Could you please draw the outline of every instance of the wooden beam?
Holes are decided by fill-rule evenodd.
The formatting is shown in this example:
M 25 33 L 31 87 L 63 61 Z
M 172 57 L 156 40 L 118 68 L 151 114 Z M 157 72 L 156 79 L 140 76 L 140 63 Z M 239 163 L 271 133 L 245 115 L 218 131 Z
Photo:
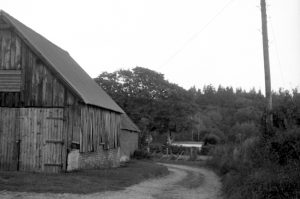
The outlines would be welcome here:
M 44 166 L 57 166 L 62 167 L 62 164 L 52 163 L 45 163 Z
M 64 141 L 62 140 L 47 140 L 44 142 L 49 143 L 53 143 L 64 144 Z

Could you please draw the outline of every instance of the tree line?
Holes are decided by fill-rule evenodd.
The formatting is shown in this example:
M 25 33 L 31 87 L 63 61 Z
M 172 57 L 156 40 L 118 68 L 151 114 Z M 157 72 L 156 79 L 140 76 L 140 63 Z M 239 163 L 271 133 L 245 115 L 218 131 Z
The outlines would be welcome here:
M 175 140 L 191 140 L 198 141 L 206 139 L 220 143 L 241 141 L 259 133 L 265 110 L 265 100 L 263 95 L 260 90 L 251 89 L 249 92 L 240 88 L 224 87 L 220 85 L 217 89 L 211 85 L 206 85 L 201 89 L 197 89 L 193 87 L 187 90 L 177 85 L 166 80 L 163 74 L 143 67 L 136 67 L 131 70 L 126 70 L 122 69 L 111 73 L 105 72 L 101 73 L 95 80 L 125 111 L 139 127 L 142 131 L 144 135 L 151 134 L 156 142 L 162 142 L 166 141 L 166 135 L 170 133 Z M 279 128 L 290 128 L 291 126 L 300 124 L 300 94 L 296 88 L 291 92 L 280 88 L 277 92 L 273 92 L 274 120 L 274 125 Z

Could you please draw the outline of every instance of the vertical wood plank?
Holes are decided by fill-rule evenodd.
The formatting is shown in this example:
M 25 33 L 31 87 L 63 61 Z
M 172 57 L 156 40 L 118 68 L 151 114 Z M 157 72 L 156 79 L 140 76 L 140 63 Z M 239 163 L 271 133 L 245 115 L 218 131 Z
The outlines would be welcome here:
M 38 124 L 38 113 L 39 109 L 34 109 L 33 116 L 33 124 L 32 135 L 32 139 L 31 141 L 33 142 L 32 146 L 32 154 L 33 158 L 32 165 L 32 170 L 35 171 L 38 169 L 38 134 L 37 130 Z
M 10 50 L 10 69 L 17 69 L 16 65 L 15 64 L 16 48 L 16 34 L 13 32 L 11 32 L 11 43 L 10 47 L 11 45 Z
M 29 117 L 28 113 L 29 113 L 28 109 L 24 109 L 24 114 L 23 127 L 23 131 L 22 138 L 23 136 L 22 143 L 21 153 L 22 155 L 22 170 L 24 171 L 26 170 L 27 158 L 26 160 L 27 146 L 27 138 L 29 131 L 28 132 L 29 126 Z
M 3 147 L 4 151 L 4 157 L 5 155 L 4 160 L 4 169 L 7 170 L 7 137 L 8 125 L 8 121 L 6 121 L 4 125 L 4 149 Z M 6 108 L 4 112 L 5 113 L 5 117 L 7 120 L 8 114 L 8 109 Z
M 7 135 L 7 156 L 8 154 L 7 162 L 8 170 L 11 170 L 13 153 L 12 148 L 13 150 L 13 143 L 14 131 L 13 126 L 14 128 L 14 117 L 13 119 L 15 109 L 13 108 L 9 109 L 8 110 L 9 120 Z
M 47 134 L 48 120 L 46 119 L 48 115 L 47 114 L 47 109 L 42 109 L 42 122 L 43 120 L 41 133 L 42 139 L 42 145 L 41 150 L 42 148 L 41 154 L 42 152 L 41 165 L 41 171 L 45 171 L 46 169 L 44 164 L 46 163 L 46 144 Z
M 3 69 L 10 69 L 10 54 L 11 36 L 11 32 L 8 30 L 4 30 L 0 33 L 2 33 L 2 40 L 1 53 L 2 61 L 1 59 L 1 64 Z
M 70 121 L 68 115 L 69 117 L 69 113 L 70 107 L 68 107 L 64 109 L 63 114 L 64 121 L 63 122 L 62 139 L 64 143 L 62 147 L 62 165 L 63 163 L 62 170 L 65 171 L 66 171 L 67 167 L 67 161 L 68 149 L 72 149 L 70 148 L 69 147 L 69 133 L 70 133 L 68 128 L 69 126 Z
M 17 35 L 15 38 L 15 49 L 16 47 L 15 54 L 15 61 L 14 61 L 16 69 L 19 70 L 21 69 L 21 40 Z
M 42 109 L 38 109 L 37 112 L 37 129 L 36 134 L 37 138 L 36 153 L 37 153 L 36 160 L 36 169 L 37 171 L 41 171 L 41 161 L 42 153 L 41 155 L 42 151 L 42 135 L 41 135 L 43 119 L 44 119 L 43 116 Z
M 2 150 L 3 144 L 3 124 L 4 120 L 0 120 L 0 167 L 1 171 L 3 168 L 3 148 Z M 0 118 L 4 118 L 2 112 L 3 112 L 3 108 L 0 107 Z M 0 33 L 0 45 L 1 43 L 1 31 Z M 1 52 L 0 54 L 1 56 Z
M 20 41 L 20 59 L 21 75 L 21 84 L 20 101 L 21 101 L 19 105 L 23 107 L 25 104 L 25 100 L 26 96 L 27 96 L 25 92 L 26 84 L 26 77 L 25 79 L 26 73 L 26 59 L 26 48 L 24 43 L 23 45 Z
M 58 151 L 60 159 L 59 157 L 59 164 L 62 164 L 62 166 L 58 168 L 60 173 L 63 169 L 64 161 L 65 163 L 64 152 L 64 145 L 66 144 L 62 143 L 64 144 L 58 144 L 59 146 L 59 151 Z M 58 138 L 64 142 L 64 131 L 63 126 L 64 124 L 64 120 L 59 120 L 60 138 Z M 59 111 L 60 118 L 64 119 L 64 110 L 60 108 Z
M 2 64 L 3 56 L 4 58 L 3 53 L 4 55 L 2 47 L 3 39 L 3 30 L 0 30 L 0 70 L 3 70 L 4 68 Z
M 19 145 L 20 149 L 19 149 L 20 151 L 18 163 L 19 165 L 19 170 L 22 170 L 22 150 L 23 138 L 24 124 L 23 126 L 24 121 L 23 121 L 24 119 L 23 114 L 24 116 L 23 109 L 25 108 L 20 108 L 20 112 L 19 127 L 19 141 L 20 141 Z
M 30 91 L 31 97 L 31 106 L 38 106 L 38 88 L 39 72 L 37 68 L 36 59 L 37 59 L 35 55 L 31 52 L 31 65 L 32 69 L 31 78 L 31 93 Z
M 19 114 L 19 110 L 18 108 L 14 108 L 13 117 L 12 117 L 13 119 L 12 130 L 13 128 L 12 139 L 11 145 L 12 149 L 11 151 L 12 155 L 12 159 L 11 170 L 17 170 L 17 157 L 18 151 L 17 153 L 18 145 L 18 136 L 19 130 L 18 126 L 19 121 L 19 117 L 18 112 Z
M 33 134 L 34 128 L 33 130 L 34 126 L 34 108 L 30 108 L 30 119 L 29 117 L 30 121 L 30 127 L 28 137 L 28 152 L 27 150 L 26 156 L 28 160 L 27 165 L 27 169 L 28 171 L 32 171 L 33 159 L 34 155 L 33 148 Z

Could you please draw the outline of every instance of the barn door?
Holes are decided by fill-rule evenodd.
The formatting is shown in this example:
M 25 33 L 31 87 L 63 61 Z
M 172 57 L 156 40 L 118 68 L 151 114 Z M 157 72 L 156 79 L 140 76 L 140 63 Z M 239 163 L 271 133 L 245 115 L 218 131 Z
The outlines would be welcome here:
M 43 160 L 44 164 L 43 164 L 45 173 L 46 172 L 52 172 L 56 173 L 61 171 L 62 170 L 63 162 L 63 143 L 64 145 L 63 136 L 63 109 L 59 109 L 57 108 L 55 109 L 51 109 L 46 113 L 44 129 L 45 129 L 43 133 L 44 139 L 44 146 L 43 155 L 44 159 Z
M 20 112 L 20 151 L 19 168 L 20 170 L 29 171 L 55 172 L 60 172 L 62 168 L 63 156 L 62 157 L 63 145 L 63 139 L 62 135 L 63 127 L 63 109 L 57 108 L 46 109 L 38 108 L 22 108 Z

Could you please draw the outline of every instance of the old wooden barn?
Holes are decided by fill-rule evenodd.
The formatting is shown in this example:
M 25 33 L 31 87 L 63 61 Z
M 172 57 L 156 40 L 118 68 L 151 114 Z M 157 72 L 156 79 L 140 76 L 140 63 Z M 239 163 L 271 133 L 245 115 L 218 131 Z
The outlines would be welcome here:
M 120 157 L 119 143 L 120 125 L 120 118 L 123 111 L 88 75 L 71 57 L 68 53 L 3 11 L 0 11 L 0 170 L 9 170 L 33 171 L 42 172 L 56 172 L 65 171 L 68 166 L 68 153 L 78 150 L 76 167 L 82 168 L 118 166 Z

